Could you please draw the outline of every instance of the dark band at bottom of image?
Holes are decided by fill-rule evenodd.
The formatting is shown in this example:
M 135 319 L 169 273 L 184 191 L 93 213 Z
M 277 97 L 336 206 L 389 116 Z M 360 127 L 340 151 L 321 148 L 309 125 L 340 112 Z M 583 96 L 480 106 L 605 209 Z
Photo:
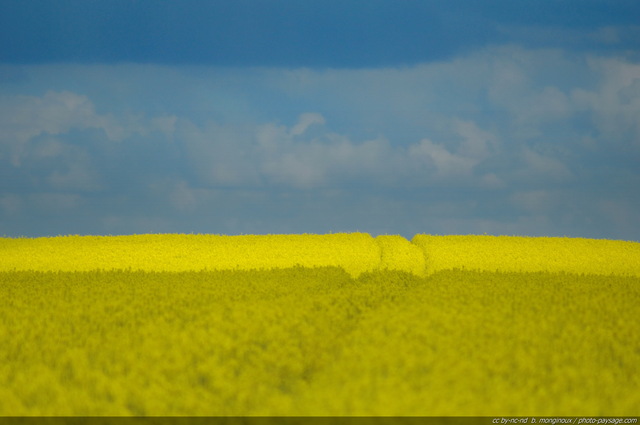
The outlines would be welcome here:
M 30 417 L 0 417 L 0 425 L 104 425 L 108 424 L 129 425 L 240 425 L 386 425 L 477 425 L 538 424 L 572 424 L 576 425 L 591 424 L 611 424 L 615 425 L 624 424 L 637 424 L 639 417 L 635 416 L 455 416 L 437 417 L 433 416 L 407 417 L 380 416 L 372 417 L 359 416 L 343 417 L 314 417 L 308 416 L 294 417 L 183 417 L 46 417 L 28 416 Z

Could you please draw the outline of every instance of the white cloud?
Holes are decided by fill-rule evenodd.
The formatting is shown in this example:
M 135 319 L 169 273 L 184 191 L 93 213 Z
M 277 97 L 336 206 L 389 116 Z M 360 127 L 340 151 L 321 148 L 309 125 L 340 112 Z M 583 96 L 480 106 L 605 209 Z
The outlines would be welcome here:
M 99 178 L 91 167 L 89 158 L 85 155 L 75 155 L 75 159 L 69 160 L 65 167 L 61 170 L 55 170 L 48 176 L 46 180 L 52 189 L 57 190 L 90 191 L 98 189 L 103 185 L 98 183 Z
M 327 123 L 321 114 L 305 113 L 290 127 L 273 123 L 255 126 L 253 138 L 249 132 L 210 122 L 203 128 L 185 121 L 179 133 L 186 143 L 191 163 L 204 183 L 214 186 L 226 185 L 245 186 L 276 185 L 303 188 L 330 186 L 366 181 L 369 185 L 416 187 L 444 183 L 462 186 L 497 189 L 506 187 L 505 180 L 518 176 L 522 179 L 551 178 L 558 180 L 569 179 L 573 175 L 562 161 L 550 155 L 543 155 L 525 147 L 518 149 L 525 168 L 515 165 L 518 155 L 513 156 L 514 166 L 497 172 L 484 170 L 478 177 L 475 170 L 479 165 L 503 153 L 499 137 L 472 121 L 455 118 L 450 119 L 451 141 L 439 142 L 424 138 L 406 146 L 393 145 L 388 139 L 380 138 L 358 142 L 329 130 L 331 123 Z M 328 126 L 310 136 L 299 129 L 321 123 Z
M 202 199 L 201 193 L 189 187 L 185 181 L 180 181 L 172 187 L 170 194 L 170 203 L 177 209 L 183 211 L 195 211 Z
M 605 45 L 614 45 L 622 43 L 626 41 L 637 41 L 640 37 L 640 25 L 622 25 L 618 26 L 604 26 L 597 29 L 589 34 L 588 38 Z
M 608 146 L 615 145 L 620 148 L 627 144 L 626 150 L 630 148 L 640 153 L 640 65 L 619 59 L 590 57 L 589 62 L 589 67 L 598 77 L 599 82 L 597 87 L 591 88 L 575 88 L 572 93 L 572 99 L 576 109 L 590 112 L 604 145 Z
M 126 113 L 119 115 L 97 113 L 93 102 L 86 96 L 68 91 L 50 91 L 41 96 L 0 96 L 0 158 L 6 173 L 13 173 L 5 190 L 9 192 L 38 192 L 43 194 L 47 191 L 84 192 L 102 189 L 115 175 L 101 176 L 96 165 L 104 160 L 95 152 L 109 152 L 115 157 L 125 155 L 124 146 L 96 147 L 99 143 L 131 141 L 132 136 L 156 137 L 158 132 L 169 139 L 175 130 L 176 117 L 164 116 L 147 119 L 143 115 Z M 117 173 L 122 170 L 113 164 L 105 168 L 108 172 Z M 101 130 L 103 135 L 92 133 L 85 130 Z M 138 170 L 144 172 L 144 165 Z
M 537 214 L 549 211 L 555 209 L 556 205 L 556 199 L 549 190 L 533 190 L 531 191 L 516 191 L 511 196 L 512 203 L 519 208 L 527 212 Z
M 424 138 L 406 147 L 392 145 L 389 140 L 381 138 L 359 142 L 351 141 L 348 137 L 327 131 L 319 138 L 308 140 L 294 140 L 292 131 L 283 126 L 268 124 L 259 128 L 256 135 L 258 148 L 256 159 L 267 181 L 299 187 L 309 187 L 352 180 L 367 181 L 371 184 L 394 185 L 430 185 L 436 181 L 451 178 L 457 181 L 470 177 L 475 166 L 488 157 L 497 149 L 496 136 L 479 128 L 475 123 L 456 119 L 453 123 L 457 136 L 462 138 L 457 150 Z M 486 183 L 493 186 L 500 185 L 497 175 L 487 177 Z M 302 115 L 293 128 L 299 128 L 307 122 L 308 115 Z
M 103 115 L 97 113 L 92 101 L 86 96 L 67 91 L 48 91 L 42 96 L 0 96 L 0 130 L 0 158 L 5 157 L 10 159 L 12 165 L 18 167 L 24 159 L 31 156 L 54 155 L 61 150 L 60 142 L 50 143 L 39 147 L 40 151 L 30 151 L 29 143 L 34 137 L 43 135 L 52 136 L 64 135 L 71 130 L 102 129 L 109 140 L 120 141 L 135 134 L 147 134 L 154 129 L 170 133 L 175 122 L 175 117 L 160 117 L 148 122 L 139 116 L 129 115 L 118 117 L 109 114 Z M 50 149 L 44 152 L 44 148 Z
M 387 162 L 393 153 L 387 141 L 382 139 L 370 140 L 359 143 L 353 143 L 347 137 L 325 131 L 320 138 L 305 140 L 298 140 L 305 130 L 311 123 L 324 124 L 324 118 L 319 114 L 307 114 L 300 115 L 298 122 L 290 130 L 283 126 L 268 124 L 258 128 L 256 134 L 257 146 L 255 158 L 264 178 L 268 182 L 302 188 L 326 185 L 327 183 L 343 182 L 351 178 L 381 178 L 388 166 Z
M 614 46 L 625 41 L 632 41 L 637 40 L 640 33 L 640 26 L 636 25 L 601 26 L 595 29 L 588 29 L 570 28 L 566 26 L 555 26 L 545 25 L 539 26 L 507 25 L 503 25 L 496 28 L 508 37 L 518 39 L 530 43 L 546 45 L 551 44 L 557 44 L 557 40 L 562 40 L 565 45 L 570 46 L 579 46 L 587 41 L 595 42 L 603 46 Z
M 303 113 L 299 118 L 298 123 L 290 130 L 291 136 L 298 136 L 303 134 L 311 125 L 318 124 L 325 124 L 325 119 L 321 114 L 315 113 Z
M 124 139 L 134 133 L 144 131 L 142 123 L 117 119 L 110 115 L 101 115 L 96 112 L 93 104 L 88 97 L 68 91 L 48 91 L 42 96 L 0 96 L 0 159 L 7 159 L 13 167 L 20 167 L 25 161 L 49 158 L 64 160 L 64 154 L 73 149 L 64 142 L 63 136 L 73 129 L 83 130 L 92 128 L 103 130 L 109 140 L 115 141 Z M 74 173 L 80 178 L 87 173 L 79 173 L 79 165 L 68 165 L 75 169 Z M 59 183 L 66 178 L 58 174 L 52 178 Z M 45 136 L 45 140 L 41 140 L 36 145 L 32 141 L 39 136 Z M 166 122 L 153 124 L 166 126 Z M 51 136 L 61 136 L 56 138 Z
M 409 157 L 413 160 L 417 160 L 419 164 L 428 167 L 434 167 L 438 176 L 443 177 L 449 177 L 459 175 L 469 175 L 474 164 L 474 159 L 454 154 L 447 149 L 442 144 L 435 143 L 428 139 L 423 139 L 417 144 L 413 145 L 408 148 Z
M 173 70 L 171 76 L 188 96 L 196 83 L 205 90 L 197 97 L 217 99 L 222 86 L 226 97 L 235 90 L 243 95 L 235 102 L 247 110 L 245 118 L 234 115 L 236 121 L 216 120 L 213 116 L 203 121 L 192 118 L 187 110 L 177 110 L 146 119 L 144 113 L 98 114 L 89 98 L 69 92 L 49 92 L 41 98 L 22 97 L 27 109 L 41 110 L 40 117 L 19 128 L 30 138 L 43 132 L 55 134 L 74 128 L 102 128 L 110 140 L 127 140 L 134 135 L 151 138 L 154 131 L 185 146 L 190 163 L 205 183 L 216 185 L 257 185 L 275 183 L 304 187 L 354 179 L 367 179 L 379 183 L 421 182 L 425 184 L 444 179 L 474 179 L 486 186 L 498 187 L 512 175 L 523 174 L 515 166 L 519 155 L 530 169 L 567 175 L 568 165 L 547 150 L 534 153 L 526 151 L 530 145 L 563 144 L 554 134 L 571 134 L 570 122 L 576 115 L 589 111 L 598 120 L 599 135 L 585 130 L 566 142 L 595 149 L 613 137 L 638 132 L 638 97 L 635 92 L 636 67 L 618 59 L 591 59 L 590 68 L 584 68 L 584 59 L 569 56 L 560 50 L 535 50 L 512 46 L 487 48 L 452 60 L 403 68 L 348 70 L 256 70 L 236 76 L 213 69 L 201 68 L 196 77 L 187 71 Z M 249 107 L 260 108 L 264 92 L 284 100 L 283 110 L 296 110 L 288 101 L 318 106 L 314 112 L 305 112 L 291 125 L 282 125 L 283 119 L 264 119 L 252 116 Z M 511 170 L 507 165 L 495 170 L 484 169 L 479 179 L 474 172 L 479 165 L 498 157 L 512 162 Z M 128 73 L 153 79 L 154 67 L 143 66 L 144 72 Z M 255 99 L 242 88 L 246 78 L 257 91 Z M 202 83 L 208 73 L 216 77 L 216 84 Z M 14 162 L 31 153 L 13 151 Z M 119 80 L 118 90 L 122 91 L 128 82 Z M 188 104 L 188 99 L 178 99 L 181 105 Z M 612 33 L 613 29 L 603 29 L 603 34 Z M 593 86 L 598 77 L 603 84 Z M 165 66 L 158 73 L 168 73 Z
M 595 41 L 605 44 L 616 44 L 621 41 L 620 28 L 613 26 L 605 26 L 598 29 L 592 33 L 590 38 Z
M 640 65 L 624 58 L 577 54 L 556 50 L 503 46 L 484 49 L 452 60 L 401 68 L 312 70 L 248 69 L 238 74 L 213 68 L 122 67 L 78 67 L 65 83 L 40 96 L 0 96 L 0 155 L 2 178 L 18 176 L 28 192 L 51 191 L 79 193 L 131 181 L 142 188 L 154 181 L 153 196 L 163 199 L 168 210 L 178 214 L 191 214 L 216 206 L 215 190 L 261 192 L 267 200 L 274 190 L 311 189 L 304 194 L 329 190 L 383 192 L 416 197 L 407 208 L 416 208 L 427 216 L 441 211 L 426 204 L 444 202 L 430 198 L 432 192 L 461 189 L 471 197 L 469 204 L 453 203 L 449 211 L 469 211 L 466 216 L 450 218 L 449 229 L 479 229 L 511 231 L 540 228 L 552 229 L 556 224 L 550 218 L 569 195 L 578 182 L 601 193 L 639 172 L 633 161 L 640 150 Z M 501 198 L 507 221 L 471 216 L 487 194 Z M 26 209 L 24 199 L 2 192 L 0 206 L 6 214 Z M 615 211 L 629 224 L 634 217 L 620 213 L 621 207 L 583 205 L 594 210 L 590 217 L 612 217 Z M 611 44 L 626 37 L 620 28 L 603 28 L 597 36 Z M 31 81 L 42 81 L 47 67 L 38 68 L 39 75 L 26 66 Z M 567 220 L 580 221 L 580 209 L 566 210 Z M 244 205 L 260 205 L 261 199 L 233 200 Z M 121 167 L 137 167 L 121 178 Z M 389 199 L 382 197 L 369 205 L 383 205 Z M 100 162 L 102 153 L 114 163 Z M 117 91 L 119 101 L 106 95 Z M 65 91 L 65 87 L 76 87 L 77 92 Z M 487 212 L 499 206 L 484 206 Z M 253 221 L 268 223 L 268 217 Z
M 161 177 L 148 184 L 147 188 L 147 192 L 152 197 L 158 199 L 173 210 L 183 213 L 191 213 L 204 206 L 211 206 L 211 202 L 214 197 L 211 190 L 192 187 L 187 181 L 180 177 Z
M 476 166 L 497 152 L 499 148 L 499 143 L 497 137 L 491 133 L 482 129 L 475 123 L 455 118 L 451 121 L 453 130 L 457 138 L 462 138 L 457 147 L 449 147 L 443 143 L 437 143 L 427 139 L 423 139 L 419 143 L 410 145 L 407 149 L 408 157 L 405 161 L 407 165 L 413 163 L 415 168 L 416 161 L 427 169 L 435 169 L 434 177 L 441 181 L 448 179 L 458 182 L 462 181 L 471 186 L 476 186 L 474 171 Z M 481 185 L 492 187 L 498 187 L 502 185 L 498 176 L 491 172 L 482 178 Z
M 61 213 L 77 210 L 83 202 L 82 198 L 80 195 L 72 193 L 59 193 L 52 192 L 48 193 L 36 193 L 26 196 L 28 206 L 38 211 L 44 211 L 56 213 Z
M 488 189 L 501 189 L 507 186 L 503 179 L 499 178 L 495 173 L 489 172 L 490 173 L 483 174 L 480 179 L 480 187 Z
M 70 129 L 76 127 L 84 128 L 94 126 L 96 122 L 93 106 L 85 96 L 80 96 L 67 91 L 59 92 L 48 91 L 43 97 L 29 96 L 5 96 L 0 98 L 0 130 L 0 155 L 8 157 L 13 166 L 19 166 L 23 158 L 29 154 L 25 145 L 32 138 L 41 134 L 57 135 L 66 132 Z
M 213 185 L 254 185 L 259 184 L 252 148 L 253 129 L 248 129 L 221 125 L 210 120 L 202 127 L 198 126 L 187 119 L 180 119 L 177 123 L 175 137 L 179 142 L 184 144 L 189 163 L 203 183 Z
M 54 159 L 59 157 L 64 154 L 66 150 L 66 146 L 62 141 L 55 137 L 48 137 L 40 140 L 38 144 L 34 143 L 31 148 L 31 154 L 32 158 L 37 159 Z
M 525 168 L 518 170 L 514 170 L 514 175 L 518 175 L 531 182 L 540 181 L 565 181 L 573 177 L 573 175 L 566 165 L 560 160 L 556 158 L 540 154 L 530 149 L 525 147 L 522 151 L 521 155 L 525 164 Z
M 547 86 L 540 92 L 532 96 L 530 101 L 526 108 L 527 110 L 521 112 L 520 120 L 524 121 L 541 122 L 557 121 L 565 120 L 572 112 L 572 105 L 570 104 L 568 96 L 557 87 L 553 86 Z
M 159 130 L 162 133 L 169 139 L 173 138 L 174 134 L 176 130 L 176 126 L 178 118 L 175 114 L 170 116 L 162 116 L 151 119 L 151 128 Z

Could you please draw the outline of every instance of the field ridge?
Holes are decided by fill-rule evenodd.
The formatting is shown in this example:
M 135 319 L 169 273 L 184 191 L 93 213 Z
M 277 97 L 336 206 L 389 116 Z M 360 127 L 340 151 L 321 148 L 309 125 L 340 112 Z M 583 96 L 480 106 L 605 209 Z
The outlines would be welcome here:
M 640 242 L 575 238 L 469 235 L 449 235 L 445 236 L 417 234 L 410 240 L 398 235 L 381 235 L 374 237 L 366 233 L 334 233 L 336 234 L 258 235 L 159 234 L 112 236 L 63 236 L 44 238 L 0 238 L 0 271 L 13 270 L 78 270 L 117 269 L 175 271 L 198 270 L 265 270 L 278 268 L 338 266 L 354 277 L 366 272 L 389 270 L 405 271 L 418 276 L 429 275 L 441 270 L 498 271 L 527 272 L 543 271 L 593 275 L 619 275 L 640 277 Z

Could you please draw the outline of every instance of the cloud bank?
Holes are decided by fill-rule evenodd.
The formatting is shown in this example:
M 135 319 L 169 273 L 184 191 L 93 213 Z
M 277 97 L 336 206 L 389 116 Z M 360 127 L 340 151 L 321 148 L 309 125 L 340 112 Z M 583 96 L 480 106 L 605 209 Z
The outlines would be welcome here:
M 640 239 L 640 170 L 640 65 L 623 56 L 599 56 L 509 45 L 488 48 L 447 61 L 398 68 L 350 69 L 170 67 L 154 65 L 80 65 L 2 66 L 3 74 L 19 76 L 0 85 L 0 212 L 3 234 L 180 232 L 259 233 L 366 231 L 373 233 L 482 233 L 574 236 Z

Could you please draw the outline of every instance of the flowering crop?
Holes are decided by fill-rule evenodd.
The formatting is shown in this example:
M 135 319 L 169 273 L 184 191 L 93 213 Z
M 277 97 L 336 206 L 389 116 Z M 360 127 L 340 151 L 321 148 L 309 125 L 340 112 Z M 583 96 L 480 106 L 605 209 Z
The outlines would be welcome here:
M 381 235 L 375 238 L 376 243 L 380 246 L 381 252 L 380 263 L 378 267 L 379 270 L 393 270 L 409 272 L 419 276 L 424 276 L 425 272 L 425 263 L 423 251 L 417 246 L 411 243 L 406 239 L 400 236 L 394 235 Z
M 297 268 L 262 271 L 144 272 L 138 271 L 51 272 L 0 272 L 0 416 L 229 415 L 303 415 L 536 416 L 570 415 L 633 416 L 640 414 L 640 349 L 638 317 L 640 313 L 640 281 L 633 277 L 538 273 L 504 273 L 445 271 L 423 278 L 405 272 L 381 271 L 354 278 L 339 268 Z
M 640 398 L 640 327 L 640 243 L 581 239 L 416 235 L 411 242 L 399 236 L 356 234 L 321 235 L 144 235 L 109 237 L 70 237 L 0 240 L 0 415 L 80 415 L 84 416 L 143 415 L 410 415 L 433 416 L 458 415 L 593 415 L 604 416 L 639 415 Z
M 640 243 L 633 242 L 574 238 L 543 238 L 496 236 L 437 236 L 417 234 L 410 242 L 398 235 L 384 235 L 374 238 L 364 233 L 322 235 L 243 235 L 239 236 L 164 234 L 101 237 L 93 236 L 73 236 L 27 239 L 0 238 L 0 270 L 79 271 L 122 269 L 152 271 L 265 270 L 298 266 L 309 267 L 338 266 L 354 277 L 366 272 L 381 270 L 405 271 L 421 276 L 442 270 L 461 269 L 465 270 L 531 272 L 541 271 L 607 275 L 612 274 L 640 277 Z
M 296 266 L 315 267 L 338 266 L 355 276 L 367 271 L 373 271 L 378 267 L 381 255 L 379 246 L 369 234 L 362 233 L 342 234 L 321 235 L 242 235 L 236 236 L 212 235 L 156 234 L 121 236 L 73 236 L 27 239 L 0 239 L 0 270 L 80 271 L 122 269 L 157 271 L 237 270 L 287 268 Z
M 582 274 L 640 276 L 640 243 L 623 241 L 576 238 L 489 236 L 460 236 L 456 235 L 440 236 L 417 234 L 411 242 L 424 250 L 429 273 L 445 270 L 457 269 L 482 271 L 535 272 L 543 271 Z

